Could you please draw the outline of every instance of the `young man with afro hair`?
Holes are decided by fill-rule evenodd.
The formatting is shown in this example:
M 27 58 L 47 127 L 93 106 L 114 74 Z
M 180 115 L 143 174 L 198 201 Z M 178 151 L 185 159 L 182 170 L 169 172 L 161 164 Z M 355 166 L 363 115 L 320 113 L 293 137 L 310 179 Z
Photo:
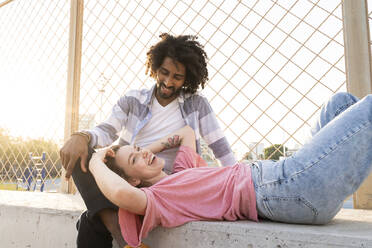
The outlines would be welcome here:
M 61 149 L 60 153 L 62 164 L 66 171 L 66 179 L 72 175 L 76 185 L 87 207 L 87 211 L 82 214 L 77 224 L 78 231 L 77 248 L 94 247 L 112 247 L 112 238 L 113 236 L 122 248 L 124 243 L 121 235 L 117 217 L 117 207 L 104 197 L 98 188 L 93 177 L 87 169 L 87 165 L 94 148 L 104 147 L 110 145 L 118 139 L 121 145 L 129 144 L 141 147 L 145 147 L 162 137 L 173 132 L 186 125 L 190 126 L 195 131 L 197 152 L 201 153 L 200 142 L 201 138 L 208 144 L 215 156 L 223 166 L 233 165 L 236 161 L 229 144 L 218 124 L 216 117 L 207 99 L 198 93 L 199 88 L 203 89 L 208 79 L 207 56 L 202 45 L 197 41 L 197 37 L 190 35 L 174 36 L 163 32 L 160 36 L 161 40 L 149 49 L 147 53 L 146 71 L 155 81 L 155 85 L 150 89 L 132 90 L 119 99 L 113 108 L 110 116 L 107 120 L 90 130 L 84 130 L 72 134 Z M 167 174 L 173 173 L 173 163 L 178 148 L 172 148 L 156 155 L 166 160 L 164 170 Z

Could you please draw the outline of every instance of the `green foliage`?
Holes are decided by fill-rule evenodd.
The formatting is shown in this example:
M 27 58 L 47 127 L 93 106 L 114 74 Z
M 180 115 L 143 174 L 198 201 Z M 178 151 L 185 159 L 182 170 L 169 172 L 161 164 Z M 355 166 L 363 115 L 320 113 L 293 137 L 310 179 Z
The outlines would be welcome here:
M 253 158 L 253 156 L 251 152 L 249 151 L 247 152 L 243 155 L 243 156 L 241 160 L 252 160 Z
M 275 160 L 279 160 L 280 155 L 281 156 L 284 156 L 284 146 L 281 144 L 275 144 L 271 146 L 264 149 L 264 158 L 266 159 Z M 286 150 L 289 150 L 287 149 L 289 148 L 285 147 Z
M 33 156 L 41 156 L 42 152 L 46 152 L 45 168 L 51 177 L 55 177 L 59 173 L 61 169 L 61 165 L 59 159 L 59 149 L 57 144 L 50 140 L 38 139 L 23 139 L 19 137 L 13 137 L 8 134 L 7 130 L 0 128 L 0 175 L 6 175 L 9 177 L 22 171 L 31 164 L 30 161 L 29 153 L 32 152 Z M 55 167 L 56 169 L 52 168 Z
M 25 191 L 25 189 L 20 187 L 17 187 L 17 184 L 13 183 L 5 183 L 1 184 L 0 182 L 0 190 L 12 190 Z

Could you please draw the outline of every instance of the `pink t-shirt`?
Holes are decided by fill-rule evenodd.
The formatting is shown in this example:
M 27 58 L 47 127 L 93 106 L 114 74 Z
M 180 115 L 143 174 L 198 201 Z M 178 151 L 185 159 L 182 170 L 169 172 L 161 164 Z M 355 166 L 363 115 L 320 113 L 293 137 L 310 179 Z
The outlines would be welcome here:
M 175 227 L 191 221 L 206 220 L 227 220 L 232 221 L 240 219 L 247 219 L 257 221 L 256 199 L 251 174 L 250 166 L 245 164 L 238 164 L 228 167 L 205 167 L 206 163 L 198 154 L 188 147 L 181 146 L 176 157 L 174 164 L 174 174 L 166 177 L 154 185 L 148 188 L 142 188 L 147 197 L 147 207 L 144 216 L 135 215 L 123 209 L 119 209 L 119 222 L 123 237 L 129 245 L 135 247 L 140 245 L 142 239 L 154 228 L 160 225 L 164 227 Z

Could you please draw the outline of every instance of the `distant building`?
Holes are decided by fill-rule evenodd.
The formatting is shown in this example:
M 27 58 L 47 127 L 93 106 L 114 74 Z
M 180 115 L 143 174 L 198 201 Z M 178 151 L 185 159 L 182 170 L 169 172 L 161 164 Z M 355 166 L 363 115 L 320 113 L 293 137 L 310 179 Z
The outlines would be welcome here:
M 294 149 L 289 149 L 285 150 L 285 156 L 281 156 L 280 155 L 279 160 L 282 160 L 286 158 L 287 157 L 289 157 L 293 155 L 298 149 L 299 148 L 292 148 Z
M 264 145 L 265 144 L 256 142 L 252 142 L 248 144 L 249 151 L 251 152 L 252 161 L 253 160 L 258 160 L 263 159 L 264 155 Z

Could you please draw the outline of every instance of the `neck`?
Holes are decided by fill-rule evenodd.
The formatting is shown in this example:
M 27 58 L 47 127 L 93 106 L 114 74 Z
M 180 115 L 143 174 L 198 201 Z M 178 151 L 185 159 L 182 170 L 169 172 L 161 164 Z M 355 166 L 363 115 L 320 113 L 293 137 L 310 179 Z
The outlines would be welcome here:
M 177 96 L 176 96 L 169 98 L 165 98 L 159 97 L 156 93 L 155 96 L 160 105 L 163 106 L 163 107 L 167 105 L 177 98 Z
M 162 179 L 168 176 L 168 174 L 166 174 L 163 170 L 159 175 L 147 181 L 146 180 L 146 184 L 148 183 L 150 186 L 155 184 L 161 180 Z

